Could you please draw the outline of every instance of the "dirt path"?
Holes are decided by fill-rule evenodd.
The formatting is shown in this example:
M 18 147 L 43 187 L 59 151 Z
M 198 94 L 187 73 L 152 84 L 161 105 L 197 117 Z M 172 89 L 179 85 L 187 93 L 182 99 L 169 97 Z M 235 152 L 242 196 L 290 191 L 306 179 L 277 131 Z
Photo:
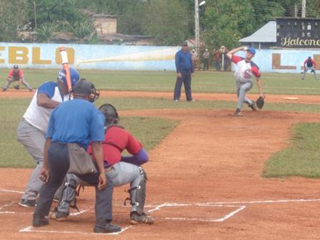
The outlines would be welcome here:
M 101 97 L 130 97 L 153 98 L 161 98 L 172 99 L 172 93 L 168 92 L 146 92 L 124 91 L 101 91 L 100 94 Z M 267 95 L 266 101 L 269 102 L 295 103 L 316 104 L 320 104 L 320 96 L 296 95 Z M 194 93 L 193 96 L 196 100 L 210 100 L 233 101 L 237 101 L 235 94 L 215 93 Z M 27 98 L 32 97 L 34 93 L 30 92 L 26 90 L 18 90 L 11 89 L 5 92 L 0 92 L 0 98 Z M 257 98 L 257 94 L 248 94 L 248 97 L 251 97 L 253 99 Z M 184 97 L 183 92 L 181 98 L 184 102 Z
M 183 239 L 187 240 L 200 239 L 291 239 L 318 239 L 320 234 L 318 210 L 320 203 L 319 190 L 320 184 L 319 180 L 298 178 L 280 179 L 266 179 L 261 177 L 265 161 L 274 153 L 286 147 L 290 136 L 290 128 L 295 124 L 301 122 L 320 122 L 320 116 L 315 114 L 262 111 L 256 112 L 246 111 L 243 118 L 231 117 L 233 111 L 211 110 L 165 110 L 123 111 L 119 114 L 123 116 L 147 116 L 168 118 L 181 120 L 179 126 L 150 153 L 150 161 L 145 167 L 149 175 L 147 198 L 148 209 L 156 219 L 154 226 L 133 226 L 117 236 L 105 236 L 105 238 L 138 239 Z M 41 228 L 41 232 L 34 232 L 34 229 L 27 229 L 32 220 L 32 210 L 22 208 L 16 205 L 21 193 L 2 191 L 7 190 L 22 191 L 31 170 L 15 169 L 0 169 L 0 239 L 55 239 L 59 237 L 66 239 L 73 237 L 80 239 L 101 239 L 101 235 L 92 234 L 94 215 L 93 208 L 77 216 L 71 216 L 69 222 L 59 223 L 51 221 L 49 226 Z M 128 226 L 128 207 L 124 208 L 122 204 L 126 196 L 122 188 L 117 188 L 114 195 L 114 222 L 124 227 Z M 86 188 L 85 192 L 80 196 L 79 205 L 82 210 L 93 206 L 93 189 Z M 223 101 L 234 96 L 225 94 L 199 94 L 204 100 L 215 97 Z M 306 96 L 305 100 L 315 104 L 319 99 L 312 100 Z M 275 101 L 280 101 L 281 96 L 274 96 Z M 150 96 L 156 93 L 145 93 L 144 97 Z M 107 92 L 108 96 L 121 94 Z M 18 232 L 22 229 L 29 232 Z

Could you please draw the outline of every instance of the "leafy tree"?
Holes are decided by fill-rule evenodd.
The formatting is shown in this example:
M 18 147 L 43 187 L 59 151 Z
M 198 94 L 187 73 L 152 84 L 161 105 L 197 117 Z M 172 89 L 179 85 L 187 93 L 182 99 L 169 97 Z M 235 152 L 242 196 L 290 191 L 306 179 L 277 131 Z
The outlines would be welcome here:
M 178 45 L 189 37 L 190 33 L 188 28 L 190 20 L 193 16 L 188 15 L 188 9 L 183 5 L 182 5 L 180 0 L 150 0 L 147 5 L 145 11 L 145 17 L 143 27 L 145 33 L 153 37 L 154 37 L 156 45 Z
M 53 22 L 54 23 L 46 22 L 48 23 L 43 23 L 40 27 L 36 28 L 36 37 L 38 42 L 45 42 L 49 43 L 53 37 L 54 37 L 58 34 L 59 30 L 58 32 L 59 25 L 58 24 Z
M 0 41 L 7 42 L 15 41 L 19 39 L 19 37 L 18 32 L 23 29 L 24 24 L 28 21 L 27 20 L 26 15 L 24 10 L 26 6 L 25 1 L 23 0 L 1 0 L 0 3 Z
M 239 45 L 240 38 L 253 32 L 254 10 L 249 0 L 242 0 L 241 2 L 237 0 L 222 1 L 216 0 L 207 0 L 208 4 L 206 8 L 205 15 L 205 30 L 201 34 L 206 42 L 207 46 L 212 47 L 218 48 L 223 45 L 229 48 Z

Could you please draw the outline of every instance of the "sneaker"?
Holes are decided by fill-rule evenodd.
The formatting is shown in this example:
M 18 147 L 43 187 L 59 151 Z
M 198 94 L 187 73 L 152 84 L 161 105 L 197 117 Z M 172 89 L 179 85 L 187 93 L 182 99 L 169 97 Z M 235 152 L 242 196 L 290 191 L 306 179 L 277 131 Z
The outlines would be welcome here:
M 29 89 L 29 92 L 33 92 L 33 89 Z
M 234 114 L 234 116 L 241 117 L 242 115 L 242 111 L 241 113 L 240 109 L 237 108 Z
M 121 231 L 121 227 L 117 226 L 118 225 L 113 225 L 109 223 L 106 223 L 104 227 L 99 226 L 95 226 L 94 228 L 94 232 L 97 233 L 110 233 L 119 232 Z
M 134 225 L 142 223 L 151 225 L 152 224 L 154 223 L 154 219 L 150 216 L 144 213 L 140 215 L 136 212 L 133 212 L 130 214 L 131 224 L 135 224 Z
M 44 226 L 49 224 L 49 222 L 45 217 L 41 218 L 35 217 L 33 219 L 33 227 L 39 227 Z
M 28 208 L 31 207 L 35 207 L 36 205 L 36 200 L 30 200 L 20 199 L 19 204 L 20 206 Z
M 187 101 L 189 102 L 195 102 L 195 100 L 193 99 L 189 100 Z
M 180 100 L 176 99 L 173 101 L 177 102 Z
M 248 106 L 254 111 L 256 111 L 257 110 L 255 102 L 253 101 L 251 105 Z
M 68 213 L 55 211 L 56 212 L 53 212 L 50 216 L 50 218 L 60 222 L 66 221 L 69 215 Z

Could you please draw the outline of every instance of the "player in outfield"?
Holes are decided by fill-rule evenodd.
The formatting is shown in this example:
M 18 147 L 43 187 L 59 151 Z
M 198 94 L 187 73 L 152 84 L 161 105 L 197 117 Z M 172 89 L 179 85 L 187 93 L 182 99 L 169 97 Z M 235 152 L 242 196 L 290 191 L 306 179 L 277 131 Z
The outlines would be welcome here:
M 246 93 L 251 89 L 253 85 L 252 78 L 254 76 L 256 80 L 258 88 L 259 94 L 262 98 L 266 98 L 262 91 L 262 81 L 260 80 L 261 74 L 259 68 L 252 60 L 256 53 L 256 50 L 252 47 L 247 47 L 243 46 L 232 50 L 227 53 L 228 58 L 230 58 L 232 62 L 237 65 L 237 69 L 235 73 L 236 88 L 238 100 L 237 108 L 234 114 L 236 116 L 242 116 L 241 110 L 244 102 L 254 111 L 256 111 L 256 106 L 255 102 L 246 97 Z M 246 51 L 245 59 L 241 57 L 233 55 L 240 51 Z
M 15 85 L 14 88 L 18 90 L 19 88 L 20 90 L 20 84 L 22 84 L 31 92 L 32 92 L 32 87 L 28 84 L 23 75 L 23 71 L 21 69 L 20 70 L 18 65 L 15 65 L 14 64 L 13 69 L 12 68 L 9 72 L 6 84 L 2 87 L 3 91 L 6 91 L 10 85 L 10 84 L 14 82 L 18 82 L 19 84 Z
M 48 125 L 49 117 L 54 108 L 62 102 L 69 100 L 70 96 L 66 81 L 65 71 L 61 70 L 58 75 L 56 82 L 45 82 L 37 89 L 29 106 L 23 116 L 22 120 L 19 124 L 17 131 L 17 140 L 22 143 L 25 148 L 35 161 L 37 165 L 29 179 L 24 193 L 19 203 L 22 207 L 34 207 L 36 204 L 36 200 L 41 187 L 42 187 L 43 183 L 39 178 L 43 163 L 43 154 L 45 142 L 46 141 L 45 137 Z M 79 80 L 80 76 L 76 70 L 70 68 L 71 84 L 74 85 Z
M 304 80 L 306 73 L 310 70 L 314 75 L 315 80 L 319 81 L 318 80 L 316 72 L 317 66 L 317 65 L 315 61 L 310 57 L 312 56 L 310 56 L 304 61 L 303 66 L 304 70 L 302 75 L 301 80 Z

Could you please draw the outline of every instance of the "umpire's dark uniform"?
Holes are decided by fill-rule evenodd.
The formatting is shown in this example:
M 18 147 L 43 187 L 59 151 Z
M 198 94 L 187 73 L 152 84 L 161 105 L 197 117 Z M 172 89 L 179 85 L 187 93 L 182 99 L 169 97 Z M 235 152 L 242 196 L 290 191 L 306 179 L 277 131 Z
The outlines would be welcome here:
M 89 100 L 90 94 L 95 87 L 90 83 L 82 79 L 75 85 L 73 92 L 75 99 L 70 101 L 65 102 L 58 106 L 52 113 L 50 117 L 46 138 L 45 157 L 44 168 L 49 169 L 50 177 L 48 183 L 43 186 L 40 191 L 40 195 L 34 213 L 33 226 L 38 227 L 46 225 L 50 222 L 45 218 L 49 213 L 53 198 L 55 192 L 61 185 L 69 169 L 69 153 L 67 143 L 77 143 L 85 149 L 89 146 L 89 141 L 96 142 L 102 142 L 104 139 L 104 126 L 105 118 L 95 106 Z M 95 207 L 96 217 L 95 232 L 116 232 L 121 230 L 120 227 L 111 225 L 107 220 L 109 219 L 108 206 L 110 200 L 110 195 L 107 188 L 100 190 L 96 189 L 96 200 Z M 84 180 L 91 184 L 96 185 L 98 177 L 93 174 L 85 176 Z
M 192 56 L 188 49 L 188 47 L 187 43 L 183 43 L 182 49 L 176 53 L 175 58 L 176 70 L 177 74 L 181 73 L 181 77 L 178 76 L 176 82 L 174 92 L 174 101 L 179 101 L 180 99 L 182 83 L 184 83 L 184 87 L 187 101 L 191 101 L 193 100 L 191 90 L 191 76 L 194 72 L 194 68 L 192 60 Z

